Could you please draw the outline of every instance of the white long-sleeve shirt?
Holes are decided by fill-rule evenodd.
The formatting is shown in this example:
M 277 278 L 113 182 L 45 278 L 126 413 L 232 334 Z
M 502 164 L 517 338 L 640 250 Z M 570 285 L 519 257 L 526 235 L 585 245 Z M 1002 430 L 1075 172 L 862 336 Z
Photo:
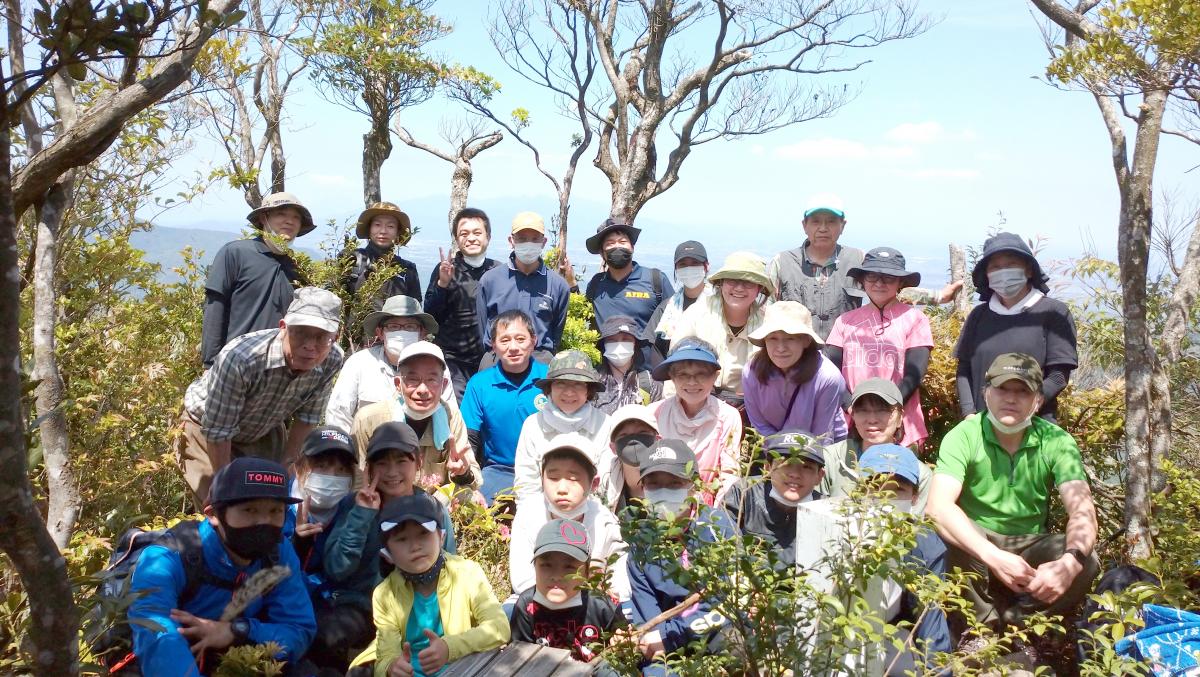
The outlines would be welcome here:
M 606 566 L 610 556 L 616 553 L 620 555 L 609 569 L 611 590 L 623 602 L 628 600 L 631 593 L 627 567 L 627 546 L 622 537 L 618 520 L 612 512 L 593 496 L 589 496 L 586 501 L 581 521 L 587 529 L 591 545 L 589 553 L 594 565 Z M 538 531 L 548 522 L 555 518 L 547 509 L 543 495 L 539 492 L 535 495 L 518 500 L 516 513 L 512 524 L 510 546 L 510 578 L 514 592 L 519 593 L 535 585 L 535 570 L 533 562 L 533 552 Z
M 541 496 L 541 460 L 549 450 L 562 443 L 576 444 L 590 447 L 585 450 L 596 465 L 600 484 L 594 495 L 608 506 L 614 505 L 623 485 L 622 477 L 613 478 L 613 469 L 619 463 L 609 444 L 611 429 L 608 415 L 596 407 L 592 407 L 591 413 L 577 432 L 561 433 L 546 422 L 541 412 L 530 415 L 523 423 L 515 452 L 514 473 L 514 488 L 519 499 L 531 496 Z

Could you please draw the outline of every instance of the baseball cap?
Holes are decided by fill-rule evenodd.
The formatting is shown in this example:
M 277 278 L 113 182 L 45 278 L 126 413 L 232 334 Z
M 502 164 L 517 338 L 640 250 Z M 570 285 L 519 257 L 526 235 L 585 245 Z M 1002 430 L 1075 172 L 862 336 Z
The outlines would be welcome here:
M 392 498 L 385 503 L 380 512 L 380 530 L 385 533 L 408 521 L 412 521 L 417 523 L 429 532 L 435 532 L 441 523 L 442 515 L 441 505 L 430 495 L 421 491 L 415 491 L 411 495 Z
M 707 263 L 709 261 L 706 250 L 703 244 L 694 240 L 689 240 L 678 245 L 675 250 L 673 262 L 677 266 L 679 261 L 685 258 L 691 258 L 703 263 Z
M 1043 377 L 1042 369 L 1035 358 L 1029 355 L 1021 353 L 1004 353 L 995 358 L 985 374 L 985 379 L 990 386 L 998 386 L 1010 380 L 1020 380 L 1037 394 L 1041 392 Z
M 415 455 L 418 447 L 418 437 L 407 423 L 398 421 L 391 421 L 382 424 L 374 430 L 370 437 L 367 448 L 366 458 L 368 462 L 384 451 L 393 450 Z
M 778 459 L 790 461 L 797 460 L 806 460 L 825 466 L 825 458 L 823 446 L 818 438 L 802 432 L 780 432 L 766 437 L 763 444 L 763 448 L 768 454 L 771 459 Z
M 419 340 L 410 344 L 403 349 L 397 361 L 397 366 L 403 364 L 409 360 L 421 356 L 428 356 L 433 357 L 439 361 L 445 369 L 446 363 L 443 351 L 439 346 L 427 340 Z
M 845 218 L 843 202 L 839 196 L 831 193 L 821 193 L 810 196 L 806 203 L 803 215 L 805 219 L 817 211 L 827 211 L 832 213 L 839 218 Z
M 914 486 L 918 486 L 920 476 L 918 459 L 910 449 L 897 444 L 880 444 L 872 446 L 861 454 L 858 463 L 858 467 L 864 477 L 882 474 L 892 474 L 903 478 Z
M 707 342 L 695 337 L 688 336 L 680 339 L 674 343 L 667 357 L 652 370 L 652 379 L 660 381 L 670 380 L 669 367 L 673 364 L 685 361 L 696 361 L 706 363 L 720 368 L 720 362 L 716 354 L 715 348 Z
M 534 558 L 550 552 L 560 552 L 580 562 L 585 562 L 589 560 L 591 540 L 585 525 L 577 521 L 559 518 L 546 523 L 539 531 L 536 537 L 533 554 Z
M 350 436 L 340 428 L 332 426 L 322 426 L 313 430 L 306 436 L 302 446 L 302 454 L 308 458 L 329 452 L 339 452 L 349 457 L 353 463 L 357 458 L 351 442 Z
M 569 455 L 583 464 L 590 472 L 592 477 L 597 476 L 597 460 L 592 452 L 595 446 L 590 440 L 578 433 L 567 433 L 555 437 L 553 446 L 543 454 L 539 466 L 539 470 L 544 466 L 546 457 L 552 455 Z
M 627 333 L 633 335 L 636 340 L 640 333 L 639 329 L 633 319 L 627 316 L 621 315 L 606 318 L 599 326 L 599 331 L 601 339 L 605 339 L 620 333 Z
M 283 320 L 286 326 L 309 326 L 333 333 L 338 331 L 342 313 L 342 301 L 337 295 L 327 290 L 314 287 L 304 287 L 296 290 Z
M 530 211 L 525 211 L 519 213 L 513 218 L 511 232 L 515 233 L 522 230 L 534 230 L 545 235 L 545 227 L 543 218 L 537 213 Z
M 266 459 L 246 456 L 233 459 L 230 463 L 217 470 L 213 478 L 208 497 L 208 505 L 216 507 L 257 499 L 274 499 L 286 503 L 298 503 L 303 500 L 290 495 L 287 472 L 282 465 Z
M 664 472 L 688 480 L 694 479 L 696 475 L 695 460 L 695 454 L 687 444 L 681 440 L 675 439 L 659 439 L 647 451 L 640 463 L 639 476 L 642 480 L 652 472 Z
M 873 378 L 862 381 L 854 389 L 851 399 L 851 406 L 864 396 L 869 395 L 874 395 L 882 399 L 888 404 L 893 406 L 902 404 L 903 399 L 898 387 L 895 383 L 890 380 L 881 378 Z

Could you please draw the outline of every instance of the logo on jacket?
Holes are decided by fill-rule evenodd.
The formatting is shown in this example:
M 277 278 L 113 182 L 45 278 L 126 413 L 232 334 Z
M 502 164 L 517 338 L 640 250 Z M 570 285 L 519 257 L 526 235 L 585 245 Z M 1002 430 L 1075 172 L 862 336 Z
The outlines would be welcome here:
M 537 411 L 542 411 L 548 402 L 549 401 L 547 397 L 544 393 L 539 393 L 535 396 L 533 404 Z
M 648 299 L 652 298 L 649 292 L 639 291 L 626 291 L 624 295 L 627 298 Z

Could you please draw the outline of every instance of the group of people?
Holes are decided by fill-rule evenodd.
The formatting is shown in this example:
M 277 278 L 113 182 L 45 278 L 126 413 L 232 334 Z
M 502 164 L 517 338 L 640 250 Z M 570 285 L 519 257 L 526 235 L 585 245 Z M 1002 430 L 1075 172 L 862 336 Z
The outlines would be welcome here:
M 670 273 L 634 261 L 640 229 L 610 218 L 586 242 L 603 264 L 583 290 L 594 311 L 599 365 L 580 350 L 560 347 L 573 283 L 544 264 L 545 225 L 532 211 L 513 217 L 507 259 L 487 258 L 493 227 L 484 211 L 464 208 L 452 224 L 453 255 L 442 256 L 422 295 L 416 267 L 396 252 L 411 237 L 411 219 L 393 203 L 376 203 L 360 215 L 357 232 L 368 244 L 349 253 L 343 293 L 303 285 L 288 254 L 288 242 L 314 229 L 312 216 L 293 195 L 271 194 L 247 217 L 261 235 L 225 245 L 208 271 L 204 315 L 203 374 L 187 388 L 179 423 L 178 461 L 198 511 L 206 576 L 195 582 L 184 548 L 148 547 L 133 575 L 132 643 L 129 665 L 158 676 L 212 669 L 212 654 L 239 644 L 276 642 L 292 674 L 433 675 L 457 658 L 515 641 L 539 642 L 590 660 L 614 631 L 658 617 L 696 592 L 665 562 L 626 543 L 649 515 L 680 524 L 685 554 L 739 534 L 752 534 L 788 565 L 796 563 L 797 523 L 806 502 L 848 496 L 863 479 L 931 519 L 937 531 L 921 530 L 910 560 L 935 575 L 954 567 L 977 573 L 968 592 L 977 620 L 1000 627 L 1035 609 L 1067 610 L 1082 600 L 1096 574 L 1096 517 L 1077 444 L 1055 421 L 1055 401 L 1076 365 L 1075 329 L 1067 306 L 1048 295 L 1047 277 L 1026 242 L 1005 232 L 987 239 L 971 277 L 983 302 L 970 312 L 954 350 L 963 420 L 930 450 L 919 391 L 935 345 L 922 305 L 949 302 L 961 285 L 927 291 L 896 248 L 857 249 L 841 244 L 847 214 L 836 195 L 816 195 L 799 215 L 806 239 L 768 261 L 750 252 L 733 252 L 715 271 L 701 242 L 682 242 Z M 510 590 L 493 590 L 480 566 L 459 556 L 451 514 L 469 502 L 510 513 Z M 645 674 L 670 674 L 663 656 L 696 649 L 721 629 L 721 616 L 702 600 L 646 632 L 620 630 L 638 641 Z M 966 623 L 937 609 L 921 610 L 913 593 L 891 585 L 884 620 L 919 622 L 897 669 L 954 646 Z M 338 342 L 347 321 L 342 299 L 368 286 L 382 291 L 361 326 L 367 346 L 346 357 Z M 288 574 L 229 620 L 221 610 L 259 570 L 283 564 Z M 1069 516 L 1065 533 L 1050 533 L 1049 503 L 1056 490 Z M 762 457 L 749 460 L 742 448 L 748 427 L 764 437 Z M 601 587 L 581 583 L 594 571 L 604 571 Z M 392 278 L 366 283 L 385 266 Z

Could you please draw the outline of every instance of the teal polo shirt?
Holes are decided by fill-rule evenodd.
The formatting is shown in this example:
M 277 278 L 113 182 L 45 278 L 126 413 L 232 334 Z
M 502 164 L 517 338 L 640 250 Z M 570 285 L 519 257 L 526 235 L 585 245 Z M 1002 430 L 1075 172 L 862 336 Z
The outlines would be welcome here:
M 935 474 L 951 476 L 963 484 L 958 504 L 967 516 L 981 527 L 1003 535 L 1023 535 L 1044 533 L 1048 518 L 1051 493 L 1065 482 L 1086 479 L 1079 450 L 1073 437 L 1059 426 L 1035 416 L 1016 454 L 1010 454 L 997 442 L 993 428 L 983 412 L 969 416 L 947 433 L 940 446 Z
M 523 423 L 528 416 L 537 412 L 545 405 L 547 397 L 535 383 L 547 374 L 547 365 L 531 359 L 532 366 L 520 385 L 516 385 L 505 376 L 499 364 L 478 373 L 468 381 L 461 406 L 462 418 L 467 429 L 479 431 L 484 447 L 484 465 L 498 465 L 513 467 L 515 463 L 515 451 Z

